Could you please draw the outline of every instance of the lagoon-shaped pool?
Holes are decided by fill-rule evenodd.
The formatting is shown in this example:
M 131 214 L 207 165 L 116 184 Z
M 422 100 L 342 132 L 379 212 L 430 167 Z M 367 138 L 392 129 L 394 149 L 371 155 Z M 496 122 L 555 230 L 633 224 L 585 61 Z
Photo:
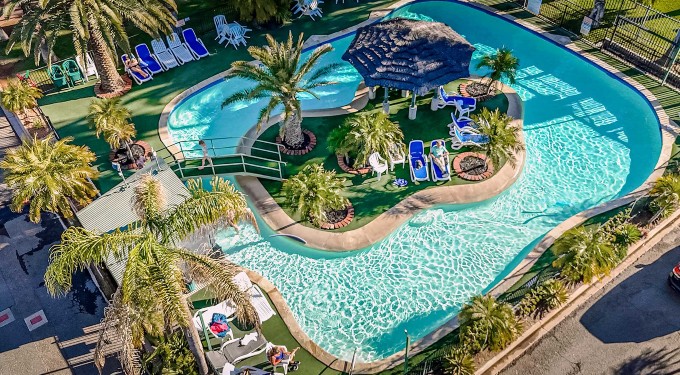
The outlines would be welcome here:
M 356 347 L 361 361 L 379 360 L 404 348 L 404 328 L 416 339 L 424 336 L 454 316 L 469 297 L 487 290 L 513 268 L 549 230 L 576 213 L 631 192 L 643 183 L 653 170 L 661 151 L 661 136 L 657 117 L 647 101 L 632 88 L 572 53 L 515 24 L 467 5 L 445 1 L 425 1 L 402 7 L 392 14 L 444 22 L 463 35 L 477 48 L 471 68 L 481 56 L 505 45 L 520 59 L 521 68 L 515 88 L 525 103 L 524 133 L 527 151 L 525 169 L 517 182 L 497 198 L 473 205 L 445 205 L 421 213 L 435 218 L 430 225 L 403 225 L 375 246 L 351 253 L 339 254 L 313 250 L 285 238 L 268 238 L 273 232 L 262 223 L 260 235 L 247 225 L 237 234 L 230 230 L 219 232 L 218 240 L 232 260 L 262 274 L 278 287 L 304 331 L 324 349 L 340 358 L 349 359 Z M 221 100 L 248 82 L 231 80 L 217 82 L 186 99 L 171 113 L 168 126 L 175 141 L 205 138 L 241 136 L 254 125 L 261 102 L 220 109 Z M 320 101 L 304 101 L 305 109 L 332 108 L 349 103 L 361 79 L 351 66 L 344 64 L 334 78 L 342 84 L 323 90 Z M 339 62 L 353 35 L 332 41 L 335 51 L 324 60 Z

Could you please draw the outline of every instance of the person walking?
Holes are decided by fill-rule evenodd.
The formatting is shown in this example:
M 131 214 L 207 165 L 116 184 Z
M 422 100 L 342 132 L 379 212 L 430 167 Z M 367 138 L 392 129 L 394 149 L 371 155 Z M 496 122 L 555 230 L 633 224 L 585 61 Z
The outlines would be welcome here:
M 207 144 L 203 141 L 205 140 L 201 140 L 200 139 L 199 144 L 202 150 L 202 163 L 200 167 L 197 169 L 201 170 L 204 169 L 206 161 L 208 161 L 209 165 L 212 166 L 213 165 L 212 160 L 208 154 Z

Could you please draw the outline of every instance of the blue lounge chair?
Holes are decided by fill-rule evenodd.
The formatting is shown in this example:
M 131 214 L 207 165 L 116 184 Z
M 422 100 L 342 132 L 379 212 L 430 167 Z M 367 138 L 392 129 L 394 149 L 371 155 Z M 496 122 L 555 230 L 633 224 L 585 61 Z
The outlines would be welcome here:
M 488 136 L 475 133 L 465 130 L 460 130 L 456 127 L 454 127 L 454 133 L 452 137 L 451 149 L 457 150 L 465 146 L 476 146 L 480 147 L 489 142 Z
M 140 68 L 147 73 L 146 78 L 142 73 L 133 70 L 126 67 L 125 70 L 128 75 L 139 85 L 152 79 L 153 77 L 151 71 L 146 68 L 143 62 L 138 60 Z M 125 67 L 127 62 L 131 58 L 127 54 L 122 54 L 121 59 Z
M 70 86 L 67 77 L 62 68 L 58 65 L 51 65 L 49 71 L 49 75 L 53 82 L 55 86 L 59 89 Z
M 442 180 L 451 180 L 450 173 L 450 160 L 448 152 L 446 155 L 446 171 L 442 171 L 437 164 L 433 161 L 431 161 L 432 180 L 436 182 Z M 441 140 L 444 144 L 445 149 L 446 147 L 445 141 L 440 139 L 438 140 L 433 140 L 430 146 L 430 150 L 437 144 L 435 143 Z
M 151 71 L 153 75 L 160 73 L 164 71 L 164 69 L 155 57 L 150 51 L 147 45 L 142 43 L 135 47 L 135 51 L 140 61 L 146 64 L 146 68 Z
M 476 100 L 475 98 L 460 96 L 450 95 L 446 93 L 443 86 L 439 86 L 438 91 L 439 98 L 438 105 L 438 109 L 441 109 L 447 106 L 452 105 L 456 107 L 455 113 L 458 118 L 465 116 L 467 116 L 476 109 Z
M 454 113 L 451 113 L 452 122 L 447 125 L 451 131 L 449 133 L 453 138 L 454 134 L 454 128 L 464 131 L 472 133 L 476 133 L 478 126 L 473 120 L 467 117 L 457 118 Z
M 189 28 L 182 31 L 183 36 L 186 44 L 189 48 L 196 59 L 200 59 L 200 58 L 209 56 L 209 53 L 207 49 L 201 39 L 197 37 L 193 29 Z
M 69 78 L 70 82 L 74 87 L 77 82 L 84 82 L 84 78 L 76 61 L 70 59 L 63 62 L 62 65 L 63 70 Z
M 423 141 L 419 140 L 414 140 L 409 143 L 409 153 L 408 157 L 409 161 L 410 171 L 411 178 L 413 182 L 420 181 L 429 181 L 428 161 L 425 155 Z

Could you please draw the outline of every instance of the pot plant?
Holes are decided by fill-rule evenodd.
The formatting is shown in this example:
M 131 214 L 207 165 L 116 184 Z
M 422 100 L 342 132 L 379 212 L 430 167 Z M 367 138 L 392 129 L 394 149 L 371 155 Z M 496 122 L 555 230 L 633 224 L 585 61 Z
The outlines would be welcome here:
M 307 218 L 313 225 L 326 229 L 334 229 L 348 224 L 353 216 L 353 210 L 348 199 L 341 195 L 344 188 L 345 179 L 337 177 L 335 171 L 326 171 L 321 164 L 313 164 L 305 166 L 301 171 L 284 182 L 282 190 L 288 204 L 292 207 L 297 207 L 297 211 L 303 218 Z M 345 225 L 335 225 L 341 223 Z M 332 228 L 326 224 L 331 224 Z

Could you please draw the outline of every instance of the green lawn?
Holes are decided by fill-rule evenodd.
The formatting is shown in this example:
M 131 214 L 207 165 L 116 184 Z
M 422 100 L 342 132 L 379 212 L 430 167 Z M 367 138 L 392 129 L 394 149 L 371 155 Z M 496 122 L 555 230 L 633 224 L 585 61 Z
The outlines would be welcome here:
M 438 186 L 466 184 L 471 183 L 454 176 L 450 181 L 411 183 L 408 162 L 405 166 L 397 165 L 394 171 L 382 176 L 380 182 L 376 175 L 351 175 L 340 170 L 335 154 L 328 148 L 327 137 L 330 131 L 340 126 L 349 116 L 329 117 L 304 119 L 303 127 L 312 131 L 317 137 L 317 145 L 313 151 L 303 156 L 283 156 L 283 160 L 287 162 L 286 175 L 291 177 L 309 164 L 323 164 L 326 170 L 337 170 L 338 176 L 346 178 L 345 196 L 350 199 L 355 209 L 355 217 L 351 224 L 336 231 L 347 231 L 363 226 L 408 196 L 418 191 Z M 407 146 L 410 140 L 423 140 L 428 148 L 431 140 L 440 139 L 447 139 L 447 147 L 451 145 L 448 125 L 451 121 L 451 107 L 432 112 L 430 108 L 431 94 L 417 100 L 418 107 L 417 120 L 408 120 L 408 109 L 410 98 L 403 98 L 394 90 L 391 99 L 391 120 L 398 122 L 404 134 L 404 142 Z M 295 211 L 296 206 L 289 206 L 281 192 L 282 182 L 260 179 L 266 189 L 290 216 L 304 225 L 313 226 L 307 220 L 303 220 Z M 498 108 L 503 112 L 507 112 L 508 104 L 506 95 L 498 95 L 492 99 L 481 104 L 491 109 Z M 370 102 L 364 110 L 369 112 L 382 111 L 382 94 Z M 272 127 L 263 133 L 259 139 L 272 142 L 278 133 L 278 127 Z M 402 178 L 409 181 L 409 185 L 402 188 L 391 185 L 395 178 Z M 460 82 L 457 81 L 447 85 L 447 91 L 454 91 Z M 449 148 L 452 160 L 457 153 L 469 150 L 467 147 L 455 152 Z
M 295 359 L 301 362 L 300 368 L 297 373 L 303 375 L 332 375 L 341 374 L 343 373 L 330 368 L 318 360 L 306 350 L 300 346 L 299 342 L 293 337 L 281 317 L 277 314 L 266 321 L 262 325 L 262 333 L 266 339 L 276 345 L 281 345 L 286 346 L 289 351 L 299 346 L 302 348 L 296 353 Z M 262 353 L 242 361 L 237 364 L 237 366 L 251 366 L 259 368 L 272 370 L 264 353 Z M 212 305 L 213 302 L 205 299 L 205 295 L 200 292 L 192 297 L 196 309 Z M 242 337 L 250 331 L 242 331 L 237 324 L 230 324 L 234 332 L 234 338 Z M 210 340 L 213 350 L 218 350 L 221 341 L 213 337 Z M 202 333 L 204 349 L 208 351 L 208 346 Z
M 122 97 L 123 104 L 131 110 L 133 116 L 132 120 L 137 128 L 137 138 L 149 142 L 157 151 L 164 147 L 158 136 L 158 122 L 164 106 L 179 93 L 203 80 L 228 69 L 234 60 L 251 60 L 244 48 L 235 49 L 218 46 L 214 40 L 212 32 L 201 37 L 210 52 L 215 55 L 179 67 L 155 76 L 153 80 L 140 86 L 135 85 L 131 91 Z M 87 108 L 94 95 L 92 84 L 78 86 L 69 90 L 48 95 L 39 101 L 44 112 L 50 117 L 61 137 L 71 136 L 75 138 L 74 143 L 89 146 L 98 157 L 95 165 L 102 174 L 96 183 L 101 190 L 107 191 L 122 180 L 112 171 L 108 160 L 109 146 L 103 141 L 96 138 L 86 121 Z M 330 0 L 323 5 L 324 17 L 314 22 L 307 18 L 296 19 L 280 28 L 269 32 L 280 39 L 291 31 L 295 35 L 303 31 L 306 35 L 333 33 L 365 20 L 373 9 L 381 9 L 396 1 L 392 0 L 379 0 L 368 2 L 337 4 Z M 249 45 L 260 45 L 264 43 L 264 31 L 256 30 L 251 33 Z M 195 16 L 186 24 L 189 27 L 203 20 Z M 180 14 L 182 14 L 182 3 L 180 3 Z

